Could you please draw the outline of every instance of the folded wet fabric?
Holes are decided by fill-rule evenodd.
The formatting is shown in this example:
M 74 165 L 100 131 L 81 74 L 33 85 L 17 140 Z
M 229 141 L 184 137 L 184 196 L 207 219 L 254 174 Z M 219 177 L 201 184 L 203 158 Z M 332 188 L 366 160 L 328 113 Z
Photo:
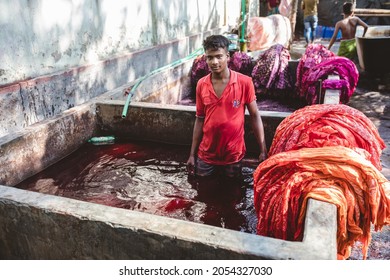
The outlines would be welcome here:
M 252 58 L 247 53 L 235 51 L 231 56 L 228 63 L 228 68 L 237 72 L 239 72 L 248 76 L 251 76 L 252 71 L 254 67 L 254 63 L 252 62 Z M 190 75 L 191 85 L 193 92 L 195 92 L 196 86 L 198 81 L 203 77 L 207 75 L 211 72 L 209 68 L 206 60 L 206 56 L 204 54 L 198 56 L 193 62 Z
M 299 61 L 297 68 L 296 85 L 297 91 L 299 96 L 303 97 L 305 92 L 300 91 L 303 77 L 305 76 L 307 71 L 314 66 L 319 64 L 324 61 L 328 60 L 330 58 L 335 57 L 335 54 L 329 50 L 321 44 L 309 44 L 306 49 L 304 53 Z
M 198 81 L 203 77 L 210 73 L 210 70 L 207 64 L 205 55 L 203 54 L 195 58 L 192 65 L 191 70 L 190 77 L 191 85 L 193 93 L 195 93 L 196 86 Z
M 293 87 L 292 82 L 292 78 L 290 72 L 288 61 L 290 60 L 290 54 L 287 48 L 280 44 L 276 44 L 271 47 L 266 51 L 262 54 L 258 58 L 252 72 L 252 77 L 255 88 L 257 94 L 263 94 L 267 93 L 277 96 L 279 92 L 291 91 Z
M 229 60 L 228 64 L 228 68 L 237 72 L 239 72 L 250 77 L 255 64 L 252 62 L 252 57 L 247 54 L 248 53 L 236 51 L 232 55 Z
M 322 89 L 336 89 L 349 90 L 349 85 L 348 81 L 344 80 L 337 80 L 327 79 L 322 82 Z
M 318 64 L 313 66 L 305 71 L 305 75 L 302 77 L 299 90 L 300 96 L 304 98 L 309 105 L 319 103 L 318 89 L 319 85 L 318 81 L 327 79 L 329 75 L 338 75 L 341 80 L 345 81 L 340 93 L 340 103 L 346 104 L 356 89 L 359 77 L 359 72 L 354 62 L 347 58 L 337 56 L 328 59 Z
M 377 231 L 385 225 L 390 224 L 390 182 L 366 159 L 351 149 L 341 146 L 334 147 L 306 148 L 279 153 L 270 157 L 258 166 L 254 174 L 254 203 L 258 219 L 257 232 L 260 235 L 293 241 L 301 241 L 303 237 L 307 200 L 310 198 L 331 203 L 337 205 L 337 245 L 338 259 L 345 259 L 349 257 L 351 252 L 351 247 L 357 240 L 362 243 L 363 258 L 367 258 L 367 252 L 371 237 L 371 223 Z
M 368 117 L 358 110 L 347 105 L 341 104 L 317 104 L 315 105 L 307 106 L 295 111 L 281 122 L 276 129 L 272 143 L 269 152 L 269 156 L 282 152 L 304 148 L 312 148 L 328 146 L 344 146 L 353 149 L 361 154 L 369 160 L 378 170 L 382 169 L 380 158 L 382 152 L 385 147 L 385 144 L 376 127 Z

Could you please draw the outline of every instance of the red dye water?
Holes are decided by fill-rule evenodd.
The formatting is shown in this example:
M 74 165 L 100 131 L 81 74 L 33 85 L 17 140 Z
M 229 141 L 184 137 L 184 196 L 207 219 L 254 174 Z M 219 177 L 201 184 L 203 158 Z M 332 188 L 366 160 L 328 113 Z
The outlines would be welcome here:
M 257 220 L 253 204 L 253 189 L 251 184 L 253 169 L 247 166 L 243 167 L 244 178 L 243 182 L 235 182 L 215 176 L 208 178 L 198 178 L 188 177 L 185 164 L 189 154 L 189 147 L 152 143 L 117 143 L 112 145 L 96 146 L 88 143 L 66 158 L 40 173 L 21 183 L 15 187 L 42 193 L 50 194 L 116 207 L 128 209 L 226 228 L 252 233 L 256 232 Z

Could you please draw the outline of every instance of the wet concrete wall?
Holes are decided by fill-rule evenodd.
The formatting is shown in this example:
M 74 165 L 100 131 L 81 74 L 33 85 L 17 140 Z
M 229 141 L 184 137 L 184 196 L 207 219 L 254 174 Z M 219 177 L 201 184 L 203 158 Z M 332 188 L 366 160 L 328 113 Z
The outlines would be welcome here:
M 96 204 L 6 187 L 0 185 L 0 259 L 102 259 L 228 259 L 298 259 L 302 260 L 321 259 L 335 259 L 337 254 L 336 247 L 336 207 L 330 204 L 309 199 L 303 242 L 292 242 L 196 223 Z
M 113 134 L 120 138 L 127 139 L 158 141 L 167 143 L 183 145 L 191 145 L 193 128 L 195 119 L 195 106 L 173 105 L 152 104 L 144 102 L 132 102 L 129 107 L 127 115 L 125 119 L 119 117 L 123 111 L 123 101 L 114 100 L 110 101 L 100 101 L 96 103 L 98 123 L 99 130 L 105 135 Z M 266 143 L 269 149 L 271 145 L 274 134 L 277 127 L 284 118 L 291 113 L 260 111 L 263 123 L 265 133 Z M 259 153 L 259 148 L 252 130 L 249 113 L 246 113 L 245 124 L 245 140 L 248 152 Z
M 91 137 L 96 133 L 98 127 L 96 121 L 95 105 L 91 102 L 66 111 L 57 117 L 43 121 L 28 127 L 22 131 L 10 133 L 3 137 L 0 137 L 0 184 L 12 186 L 41 171 L 76 150 Z

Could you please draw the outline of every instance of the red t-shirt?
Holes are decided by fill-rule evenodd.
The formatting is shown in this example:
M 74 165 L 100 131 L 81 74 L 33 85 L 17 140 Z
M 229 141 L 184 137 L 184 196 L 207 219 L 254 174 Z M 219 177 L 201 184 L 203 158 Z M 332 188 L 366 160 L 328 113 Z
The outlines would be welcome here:
M 245 105 L 250 103 L 256 100 L 254 86 L 251 78 L 240 73 L 230 70 L 230 80 L 219 99 L 216 95 L 211 82 L 211 73 L 199 80 L 196 89 L 196 113 L 197 117 L 204 117 L 203 137 L 198 150 L 198 157 L 207 163 L 217 165 L 225 165 L 234 163 L 239 161 L 244 157 L 246 150 L 244 139 L 244 135 Z

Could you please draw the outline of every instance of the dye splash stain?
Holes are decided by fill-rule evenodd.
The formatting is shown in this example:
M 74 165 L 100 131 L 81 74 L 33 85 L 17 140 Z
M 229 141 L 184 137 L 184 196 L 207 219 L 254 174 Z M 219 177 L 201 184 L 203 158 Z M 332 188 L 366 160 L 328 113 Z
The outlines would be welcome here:
M 28 179 L 16 186 L 18 188 L 116 207 L 149 213 L 251 233 L 256 233 L 257 220 L 253 204 L 253 196 L 252 177 L 253 169 L 248 166 L 243 167 L 244 180 L 240 182 L 230 181 L 217 176 L 208 178 L 198 178 L 188 177 L 186 166 L 189 151 L 188 147 L 142 142 L 133 142 L 98 146 L 87 144 L 66 158 L 40 173 Z

